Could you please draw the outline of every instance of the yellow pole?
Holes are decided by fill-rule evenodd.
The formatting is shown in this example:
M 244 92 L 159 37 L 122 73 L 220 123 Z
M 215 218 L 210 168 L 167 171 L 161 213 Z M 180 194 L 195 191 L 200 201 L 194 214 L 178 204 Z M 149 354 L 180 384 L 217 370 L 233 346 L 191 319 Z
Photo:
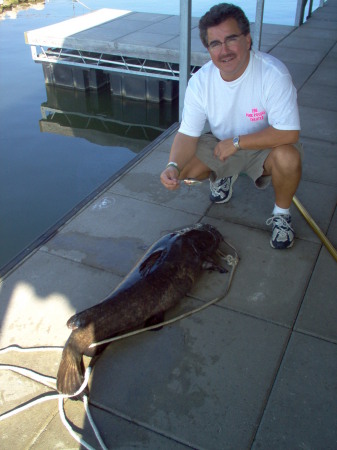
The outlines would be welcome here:
M 293 202 L 304 217 L 310 226 L 317 235 L 335 260 L 337 263 L 337 252 L 333 245 L 332 244 L 325 235 L 301 203 L 295 195 L 293 198 Z

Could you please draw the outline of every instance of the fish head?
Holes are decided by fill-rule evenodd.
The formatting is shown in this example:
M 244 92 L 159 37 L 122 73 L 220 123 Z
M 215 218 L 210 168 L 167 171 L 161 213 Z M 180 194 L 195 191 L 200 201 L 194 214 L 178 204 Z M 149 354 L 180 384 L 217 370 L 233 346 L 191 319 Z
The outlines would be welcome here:
M 186 238 L 186 242 L 193 247 L 196 252 L 201 256 L 211 255 L 219 248 L 220 244 L 223 240 L 223 236 L 221 234 L 213 225 L 207 224 L 198 223 L 186 228 L 180 231 L 184 236 Z

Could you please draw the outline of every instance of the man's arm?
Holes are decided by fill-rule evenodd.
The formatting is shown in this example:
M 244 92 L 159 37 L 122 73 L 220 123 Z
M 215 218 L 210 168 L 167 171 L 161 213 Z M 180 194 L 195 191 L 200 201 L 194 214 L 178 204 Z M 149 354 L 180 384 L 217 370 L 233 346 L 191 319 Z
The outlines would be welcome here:
M 287 144 L 293 144 L 297 142 L 299 138 L 299 130 L 280 130 L 270 126 L 269 127 L 258 132 L 245 135 L 240 135 L 240 147 L 244 150 L 260 150 L 268 148 L 272 148 Z M 236 148 L 234 146 L 231 138 L 219 142 L 215 148 L 214 151 L 215 156 L 221 160 L 224 160 L 236 152 Z
M 196 151 L 198 139 L 198 137 L 192 137 L 178 132 L 176 135 L 172 145 L 169 158 L 169 162 L 173 162 L 177 164 L 178 168 L 171 166 L 167 167 L 162 173 L 160 178 L 163 185 L 168 189 L 173 190 L 179 187 L 179 180 L 178 180 L 180 172 L 185 166 L 193 157 Z

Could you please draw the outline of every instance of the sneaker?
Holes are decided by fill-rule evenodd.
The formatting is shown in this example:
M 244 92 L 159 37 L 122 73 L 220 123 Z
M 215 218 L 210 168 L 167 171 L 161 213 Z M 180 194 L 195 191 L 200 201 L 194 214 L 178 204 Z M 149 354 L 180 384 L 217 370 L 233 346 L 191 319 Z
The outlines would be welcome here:
M 291 220 L 291 214 L 280 215 L 276 214 L 278 215 L 274 215 L 266 221 L 267 226 L 272 224 L 272 236 L 270 240 L 270 244 L 272 248 L 277 249 L 286 249 L 292 247 L 294 243 L 294 231 L 292 227 Z
M 229 201 L 232 196 L 232 188 L 234 183 L 238 177 L 238 175 L 233 175 L 233 176 L 216 180 L 214 182 L 210 181 L 210 191 L 211 189 L 210 200 L 214 203 L 225 203 Z

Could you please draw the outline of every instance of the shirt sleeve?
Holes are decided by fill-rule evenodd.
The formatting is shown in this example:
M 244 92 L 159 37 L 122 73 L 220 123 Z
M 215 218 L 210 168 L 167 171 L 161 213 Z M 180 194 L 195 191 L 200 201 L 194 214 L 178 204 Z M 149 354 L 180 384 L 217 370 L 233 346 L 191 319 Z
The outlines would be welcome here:
M 193 75 L 189 82 L 185 95 L 184 102 L 184 106 L 182 116 L 182 121 L 180 127 L 178 131 L 189 136 L 195 137 L 199 137 L 202 133 L 207 119 L 206 111 L 203 103 L 204 101 L 202 89 L 201 89 L 197 79 L 197 74 Z
M 300 121 L 297 100 L 297 91 L 293 84 L 289 73 L 278 74 L 278 75 L 270 85 L 270 89 L 266 89 L 266 100 L 269 124 L 275 128 L 281 130 L 300 130 Z

